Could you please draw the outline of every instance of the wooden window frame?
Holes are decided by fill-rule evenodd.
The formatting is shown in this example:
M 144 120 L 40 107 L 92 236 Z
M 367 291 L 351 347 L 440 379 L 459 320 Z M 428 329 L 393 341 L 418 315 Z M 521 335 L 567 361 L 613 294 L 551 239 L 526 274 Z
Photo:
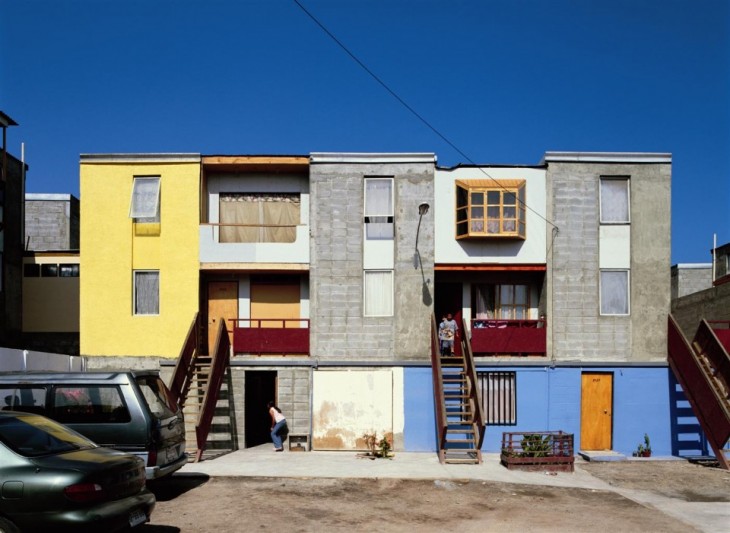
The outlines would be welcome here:
M 516 239 L 526 240 L 526 179 L 512 179 L 510 180 L 456 180 L 455 235 L 456 240 L 482 238 Z M 509 216 L 507 212 L 511 207 L 514 211 L 514 216 Z M 489 231 L 497 223 L 496 231 Z M 514 224 L 513 228 L 509 228 L 510 221 Z M 515 199 L 510 203 L 511 198 Z

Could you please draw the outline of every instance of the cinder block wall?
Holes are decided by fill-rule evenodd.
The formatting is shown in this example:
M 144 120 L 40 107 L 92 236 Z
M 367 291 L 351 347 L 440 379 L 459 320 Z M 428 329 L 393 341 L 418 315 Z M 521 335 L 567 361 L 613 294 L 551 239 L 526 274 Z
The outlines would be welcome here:
M 79 201 L 71 195 L 27 195 L 25 203 L 25 231 L 28 250 L 66 250 L 79 248 Z
M 560 228 L 548 257 L 548 294 L 551 299 L 552 320 L 548 321 L 551 354 L 558 360 L 617 361 L 636 362 L 666 360 L 667 315 L 670 308 L 670 207 L 671 165 L 666 163 L 645 164 L 582 162 L 549 162 L 548 167 L 548 217 Z M 629 176 L 631 209 L 630 316 L 601 316 L 599 304 L 599 181 L 601 176 Z
M 673 266 L 671 272 L 671 299 L 675 299 L 707 289 L 712 286 L 712 267 L 710 263 L 705 265 L 692 265 L 688 266 L 678 265 Z
M 685 335 L 691 341 L 697 330 L 698 324 L 701 319 L 714 320 L 730 320 L 730 283 L 726 283 L 672 300 L 672 313 Z
M 418 244 L 424 271 L 414 266 L 415 241 L 418 223 L 418 205 L 423 202 L 433 203 L 434 164 L 412 163 L 322 163 L 310 167 L 311 205 L 311 255 L 310 272 L 312 328 L 310 332 L 311 356 L 330 360 L 347 361 L 360 360 L 427 359 L 429 355 L 430 318 L 433 308 L 433 279 L 434 247 L 433 208 L 422 218 Z M 364 178 L 369 176 L 394 176 L 395 213 L 394 317 L 363 317 L 363 224 Z

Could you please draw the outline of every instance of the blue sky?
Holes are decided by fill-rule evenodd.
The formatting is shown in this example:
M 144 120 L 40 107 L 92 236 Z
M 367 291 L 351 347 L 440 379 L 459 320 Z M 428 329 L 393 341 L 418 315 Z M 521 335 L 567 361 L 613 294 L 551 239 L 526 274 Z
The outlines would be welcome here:
M 708 262 L 714 232 L 720 244 L 730 241 L 730 3 L 726 0 L 440 0 L 300 0 L 302 4 L 398 95 L 473 161 L 486 164 L 537 164 L 545 151 L 652 151 L 673 153 L 672 212 L 672 262 Z M 434 151 L 446 167 L 465 159 L 393 98 L 322 31 L 292 0 L 204 1 L 0 0 L 0 109 L 21 124 L 8 132 L 8 147 L 16 155 L 25 142 L 29 192 L 78 194 L 79 153 L 136 152 L 193 152 L 207 154 L 307 154 L 314 151 Z

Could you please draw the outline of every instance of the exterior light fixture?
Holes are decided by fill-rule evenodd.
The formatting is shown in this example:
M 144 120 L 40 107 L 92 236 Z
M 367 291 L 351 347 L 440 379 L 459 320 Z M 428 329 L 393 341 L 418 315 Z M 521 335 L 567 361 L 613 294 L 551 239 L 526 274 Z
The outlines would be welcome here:
M 418 250 L 418 241 L 420 230 L 421 220 L 423 215 L 427 214 L 430 207 L 428 203 L 424 202 L 418 205 L 419 219 L 415 243 L 414 268 L 418 268 L 420 261 L 420 254 Z

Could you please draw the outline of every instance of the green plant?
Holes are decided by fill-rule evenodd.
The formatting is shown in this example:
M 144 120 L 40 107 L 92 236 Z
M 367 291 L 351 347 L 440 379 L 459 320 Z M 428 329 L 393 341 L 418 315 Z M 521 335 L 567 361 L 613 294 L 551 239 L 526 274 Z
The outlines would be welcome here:
M 644 438 L 644 442 L 638 445 L 636 450 L 631 454 L 635 457 L 646 457 L 651 455 L 651 446 L 650 439 L 647 433 L 645 433 Z
M 378 457 L 383 458 L 392 458 L 392 435 L 390 434 L 386 435 L 379 439 L 378 440 L 377 435 L 374 431 L 373 433 L 364 433 L 363 438 L 369 451 L 367 454 L 374 458 Z
M 550 436 L 546 435 L 545 437 L 539 434 L 525 434 L 521 441 L 521 445 L 522 451 L 521 455 L 527 457 L 547 457 L 551 450 L 550 441 Z

